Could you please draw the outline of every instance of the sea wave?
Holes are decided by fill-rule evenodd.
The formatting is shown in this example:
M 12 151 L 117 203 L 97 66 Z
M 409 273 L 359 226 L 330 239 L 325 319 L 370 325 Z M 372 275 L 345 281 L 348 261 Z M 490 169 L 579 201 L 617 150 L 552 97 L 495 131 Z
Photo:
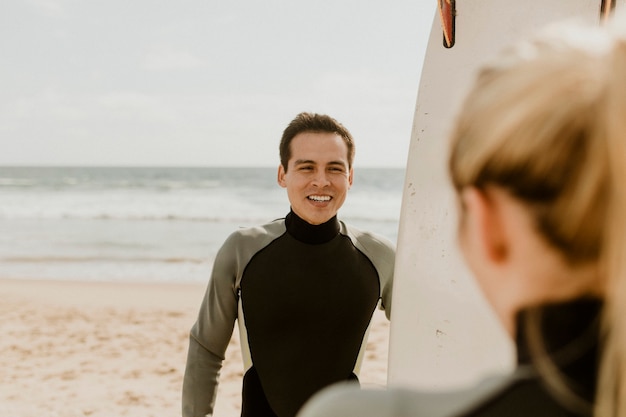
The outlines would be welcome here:
M 87 220 L 180 221 L 214 223 L 263 223 L 286 215 L 289 210 L 289 204 L 285 196 L 273 196 L 263 199 L 247 199 L 237 196 L 225 195 L 213 198 L 204 196 L 164 196 L 154 195 L 134 196 L 103 193 L 99 195 L 55 195 L 23 196 L 10 198 L 0 195 L 0 219 L 7 220 L 27 219 L 36 220 L 69 220 L 76 219 Z M 370 202 L 364 197 L 355 197 L 343 206 L 340 212 L 341 218 L 366 221 L 398 222 L 400 208 L 400 200 Z

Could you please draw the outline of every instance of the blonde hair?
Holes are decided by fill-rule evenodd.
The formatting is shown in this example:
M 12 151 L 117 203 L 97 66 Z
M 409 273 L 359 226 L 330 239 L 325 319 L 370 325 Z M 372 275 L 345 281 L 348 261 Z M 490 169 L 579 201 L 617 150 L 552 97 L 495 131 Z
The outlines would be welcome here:
M 626 416 L 626 242 L 626 40 L 603 28 L 585 28 L 572 24 L 552 29 L 504 53 L 497 61 L 484 67 L 468 95 L 453 131 L 449 164 L 452 181 L 457 191 L 469 186 L 481 188 L 492 184 L 506 189 L 526 205 L 532 214 L 537 231 L 573 266 L 595 261 L 605 269 L 607 290 L 603 309 L 604 331 L 602 362 L 594 415 L 599 416 Z

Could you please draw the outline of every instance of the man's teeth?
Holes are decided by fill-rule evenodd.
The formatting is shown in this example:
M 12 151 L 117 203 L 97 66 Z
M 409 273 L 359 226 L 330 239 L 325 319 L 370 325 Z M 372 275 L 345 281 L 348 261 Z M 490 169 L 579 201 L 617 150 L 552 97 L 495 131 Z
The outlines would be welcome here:
M 321 202 L 330 201 L 331 197 L 329 196 L 319 196 L 313 195 L 315 196 L 309 196 L 308 198 L 314 201 Z

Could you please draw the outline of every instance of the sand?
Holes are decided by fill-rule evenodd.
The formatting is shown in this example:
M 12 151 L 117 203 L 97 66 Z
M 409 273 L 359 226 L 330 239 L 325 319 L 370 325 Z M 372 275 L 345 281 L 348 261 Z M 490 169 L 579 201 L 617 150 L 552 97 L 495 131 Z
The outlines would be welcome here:
M 188 332 L 194 321 L 204 290 L 204 285 L 190 284 L 141 284 L 0 280 L 0 416 L 25 417 L 114 417 L 118 416 L 143 417 L 180 416 L 180 397 L 188 340 Z M 226 354 L 214 417 L 234 417 L 239 416 L 242 364 L 236 331 Z M 376 312 L 360 379 L 365 386 L 384 386 L 386 380 L 388 335 L 389 325 L 382 312 Z

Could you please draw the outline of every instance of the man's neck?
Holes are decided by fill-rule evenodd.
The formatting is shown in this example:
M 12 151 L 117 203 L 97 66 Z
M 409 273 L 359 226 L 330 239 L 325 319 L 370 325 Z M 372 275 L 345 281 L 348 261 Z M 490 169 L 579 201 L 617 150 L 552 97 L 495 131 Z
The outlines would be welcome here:
M 318 225 L 313 225 L 300 218 L 295 212 L 290 211 L 285 220 L 286 227 L 289 234 L 299 241 L 310 244 L 320 244 L 325 243 L 331 240 L 339 233 L 340 227 L 339 222 L 336 216 L 333 217 L 326 222 Z

